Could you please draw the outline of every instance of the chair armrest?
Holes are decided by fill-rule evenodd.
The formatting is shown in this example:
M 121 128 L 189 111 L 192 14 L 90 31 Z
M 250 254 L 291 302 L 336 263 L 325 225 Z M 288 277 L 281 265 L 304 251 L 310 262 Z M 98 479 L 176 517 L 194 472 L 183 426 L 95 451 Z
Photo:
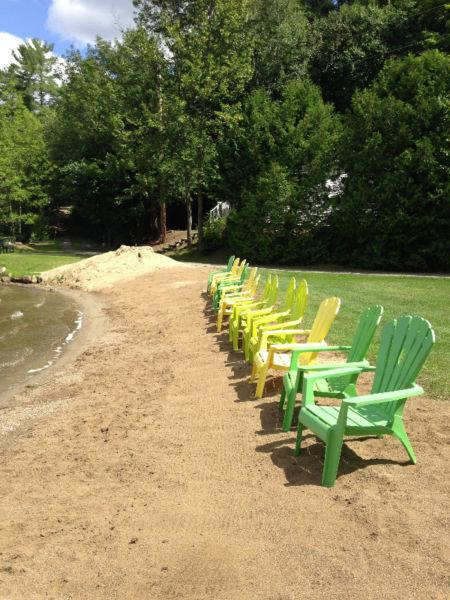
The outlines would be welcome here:
M 302 319 L 298 319 L 290 322 L 286 322 L 273 324 L 262 326 L 260 327 L 260 331 L 264 332 L 279 328 L 281 326 L 285 329 L 286 329 L 300 325 Z M 309 330 L 305 330 L 305 333 L 309 333 L 311 331 Z
M 305 335 L 309 334 L 311 330 L 299 329 L 272 329 L 264 333 L 269 337 L 273 335 L 273 336 L 284 335 L 282 334 L 290 335 L 294 334 L 295 335 Z
M 319 351 L 325 347 L 324 344 L 305 343 L 303 344 L 298 343 L 284 344 L 273 344 L 269 347 L 275 351 L 294 351 L 298 353 L 305 352 L 314 352 Z
M 349 363 L 344 362 L 340 363 L 327 363 L 311 365 L 299 365 L 297 369 L 306 373 L 323 371 L 347 368 Z M 360 366 L 362 371 L 366 370 L 367 363 L 365 361 L 361 361 L 361 363 L 352 363 L 352 365 L 356 367 Z
M 281 329 L 272 329 L 269 331 L 264 331 L 260 332 L 259 345 L 259 349 L 263 350 L 267 349 L 269 342 L 270 337 L 277 337 L 281 335 L 300 335 L 309 333 L 309 330 L 305 330 Z M 293 345 L 299 345 L 299 341 L 294 344 L 288 344 L 289 348 Z
M 262 328 L 264 323 L 271 323 L 273 328 L 275 325 L 279 326 L 279 323 L 274 322 L 278 319 L 286 315 L 284 312 L 277 312 L 266 315 L 260 316 L 256 316 L 252 320 L 254 325 L 258 326 L 258 328 Z M 270 329 L 271 325 L 267 325 L 268 329 Z
M 319 373 L 305 374 L 304 379 L 304 386 L 308 385 L 308 382 L 312 382 L 319 379 L 331 379 L 335 377 L 342 377 L 343 375 L 347 375 L 360 374 L 365 369 L 362 367 L 357 367 L 355 366 L 351 367 L 345 366 L 347 367 L 328 369 L 330 370 L 321 370 Z
M 376 371 L 376 367 L 369 364 L 367 360 L 366 359 L 362 361 L 344 363 L 346 367 L 351 367 L 355 366 L 356 367 L 360 367 L 363 362 L 365 364 L 362 368 L 364 372 L 372 372 Z
M 248 328 L 251 332 L 252 336 L 256 336 L 261 329 L 265 327 L 263 323 L 270 323 L 269 328 L 272 327 L 280 326 L 279 319 L 285 316 L 285 313 L 281 312 L 270 312 L 269 314 L 252 316 L 248 324 Z
M 395 402 L 407 398 L 420 395 L 424 393 L 423 388 L 415 384 L 410 388 L 388 392 L 383 392 L 345 399 L 343 402 L 348 405 L 353 406 L 363 406 L 372 405 L 389 402 Z

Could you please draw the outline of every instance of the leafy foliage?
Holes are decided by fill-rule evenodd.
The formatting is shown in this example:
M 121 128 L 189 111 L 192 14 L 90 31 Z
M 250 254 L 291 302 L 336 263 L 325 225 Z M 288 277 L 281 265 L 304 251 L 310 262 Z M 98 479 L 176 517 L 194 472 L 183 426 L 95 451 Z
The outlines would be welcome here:
M 292 82 L 283 87 L 281 101 L 270 100 L 266 92 L 257 91 L 251 95 L 246 107 L 246 115 L 239 134 L 239 151 L 234 156 L 234 162 L 238 167 L 238 172 L 234 175 L 233 184 L 237 197 L 231 200 L 234 210 L 229 219 L 229 236 L 231 247 L 251 260 L 293 262 L 300 259 L 309 261 L 314 259 L 317 250 L 310 245 L 312 237 L 326 222 L 329 210 L 327 179 L 334 174 L 336 167 L 334 152 L 341 132 L 340 121 L 330 105 L 323 104 L 319 89 L 307 80 Z
M 205 219 L 204 230 L 204 252 L 211 252 L 220 248 L 226 244 L 226 237 L 227 219 L 223 217 L 213 220 Z
M 55 180 L 55 189 L 60 203 L 75 206 L 75 218 L 85 231 L 108 242 L 121 241 L 135 242 L 156 233 L 155 221 L 158 209 L 158 189 L 160 166 L 156 160 L 161 144 L 161 126 L 159 112 L 159 74 L 161 66 L 161 55 L 154 42 L 141 28 L 127 33 L 123 41 L 115 46 L 101 40 L 89 50 L 85 58 L 75 51 L 69 56 L 67 70 L 68 83 L 62 88 L 49 130 L 53 158 L 58 167 Z
M 27 238 L 33 227 L 41 218 L 49 203 L 47 188 L 50 166 L 47 148 L 45 143 L 43 126 L 40 120 L 25 107 L 21 96 L 7 83 L 0 90 L 0 226 L 6 233 L 19 238 Z
M 371 87 L 356 94 L 348 118 L 342 156 L 342 164 L 348 176 L 344 195 L 339 201 L 335 218 L 339 228 L 340 256 L 350 263 L 385 268 L 406 269 L 447 268 L 450 249 L 449 225 L 450 219 L 449 191 L 448 134 L 450 61 L 448 57 L 437 51 L 428 51 L 421 56 L 389 61 Z
M 9 76 L 14 83 L 17 90 L 21 95 L 25 106 L 30 110 L 34 111 L 41 110 L 52 101 L 57 92 L 56 74 L 57 57 L 52 54 L 53 46 L 38 39 L 34 38 L 17 47 L 19 48 L 13 52 L 14 61 L 8 69 Z

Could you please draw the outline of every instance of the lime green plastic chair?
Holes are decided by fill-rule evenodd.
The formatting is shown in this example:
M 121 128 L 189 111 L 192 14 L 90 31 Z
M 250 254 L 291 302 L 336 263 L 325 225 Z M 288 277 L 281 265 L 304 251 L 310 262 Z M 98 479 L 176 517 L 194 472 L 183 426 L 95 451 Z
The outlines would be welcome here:
M 260 277 L 257 273 L 258 270 L 255 266 L 251 271 L 250 275 L 246 282 L 241 286 L 231 286 L 223 290 L 219 306 L 217 320 L 217 330 L 219 334 L 222 331 L 223 319 L 232 315 L 234 307 L 240 304 L 248 304 L 256 301 Z
M 283 426 L 283 431 L 289 431 L 292 423 L 297 394 L 302 391 L 304 375 L 311 372 L 321 372 L 335 368 L 344 367 L 350 363 L 354 365 L 359 364 L 367 369 L 371 367 L 365 358 L 383 313 L 383 306 L 376 305 L 365 310 L 361 315 L 350 346 L 341 345 L 327 346 L 317 350 L 320 354 L 339 351 L 348 353 L 346 362 L 334 363 L 324 363 L 306 366 L 299 363 L 299 356 L 304 349 L 300 344 L 297 350 L 293 349 L 289 371 L 283 376 L 283 389 L 280 400 L 279 408 L 284 411 Z M 320 379 L 315 382 L 315 397 L 321 396 L 339 398 L 351 397 L 356 395 L 356 381 L 359 374 L 347 375 L 332 380 Z
M 302 405 L 300 410 L 295 455 L 300 454 L 303 427 L 307 428 L 326 443 L 325 457 L 322 480 L 322 485 L 332 487 L 336 480 L 344 436 L 375 436 L 392 435 L 402 443 L 411 461 L 416 464 L 416 457 L 403 424 L 403 414 L 405 403 L 408 398 L 423 394 L 423 390 L 415 381 L 435 341 L 435 334 L 429 322 L 421 317 L 404 316 L 386 324 L 381 334 L 380 347 L 375 367 L 375 375 L 371 394 L 344 398 L 340 406 L 320 406 L 315 403 L 315 383 L 323 378 L 329 381 L 347 376 L 359 375 L 366 369 L 359 365 L 351 365 L 341 368 L 313 373 L 309 373 L 304 376 Z
M 277 274 L 271 274 L 269 277 L 269 290 L 268 295 L 264 297 L 263 301 L 248 305 L 248 304 L 235 307 L 229 326 L 229 335 L 233 345 L 233 348 L 236 352 L 239 348 L 239 337 L 246 324 L 246 318 L 255 315 L 262 315 L 267 314 L 273 311 L 277 300 L 279 280 Z
M 226 268 L 224 269 L 217 270 L 212 272 L 208 275 L 207 290 L 209 293 L 214 276 L 223 273 L 230 272 L 232 268 L 235 258 L 234 254 L 233 255 L 229 257 Z
M 238 282 L 245 268 L 247 262 L 245 259 L 241 261 L 240 258 L 235 258 L 231 269 L 229 272 L 225 272 L 213 275 L 213 276 L 209 291 L 210 296 L 213 297 L 219 284 L 223 284 L 225 281 L 234 283 Z
M 283 330 L 291 328 L 297 327 L 302 323 L 306 310 L 308 298 L 308 286 L 306 280 L 302 279 L 299 283 L 297 289 L 293 291 L 289 310 L 262 316 L 258 316 L 251 320 L 244 331 L 244 351 L 246 360 L 252 362 L 255 355 L 259 350 L 263 333 L 282 328 Z M 278 343 L 276 338 L 271 338 L 271 343 Z M 280 338 L 278 341 L 282 342 L 285 338 Z M 288 298 L 285 304 L 288 305 Z
M 248 280 L 250 273 L 250 269 L 249 265 L 243 262 L 243 266 L 237 276 L 233 278 L 226 279 L 218 283 L 215 291 L 213 297 L 212 305 L 213 309 L 217 312 L 219 307 L 221 297 L 224 292 L 229 288 L 233 288 L 244 285 L 244 283 Z
M 294 301 L 297 284 L 295 277 L 291 277 L 286 292 L 284 303 L 280 307 L 273 306 L 269 312 L 267 310 L 260 314 L 256 311 L 247 314 L 242 320 L 242 340 L 245 359 L 248 360 L 250 340 L 255 323 L 267 318 L 269 323 L 273 317 L 274 322 L 288 316 L 291 310 Z

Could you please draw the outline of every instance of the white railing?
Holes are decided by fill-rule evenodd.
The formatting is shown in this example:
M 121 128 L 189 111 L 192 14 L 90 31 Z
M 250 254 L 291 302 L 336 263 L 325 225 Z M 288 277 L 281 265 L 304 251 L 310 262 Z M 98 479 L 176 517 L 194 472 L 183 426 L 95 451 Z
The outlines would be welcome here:
M 211 221 L 216 220 L 220 218 L 227 217 L 230 211 L 230 206 L 228 202 L 218 202 L 216 206 L 211 210 L 209 212 L 209 218 Z

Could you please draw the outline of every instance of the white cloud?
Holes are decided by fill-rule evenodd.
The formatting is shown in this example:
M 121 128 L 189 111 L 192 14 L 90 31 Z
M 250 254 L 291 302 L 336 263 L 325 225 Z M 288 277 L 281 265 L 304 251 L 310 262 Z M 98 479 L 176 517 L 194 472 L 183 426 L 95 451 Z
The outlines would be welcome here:
M 53 0 L 48 12 L 47 27 L 52 31 L 60 35 L 63 39 L 78 43 L 85 44 L 94 42 L 97 35 L 109 40 L 119 37 L 121 29 L 130 26 L 133 22 L 133 7 L 132 0 Z
M 18 48 L 18 46 L 24 43 L 24 42 L 21 38 L 6 32 L 0 32 L 0 70 L 8 66 L 13 62 L 14 62 L 12 54 L 13 51 Z

